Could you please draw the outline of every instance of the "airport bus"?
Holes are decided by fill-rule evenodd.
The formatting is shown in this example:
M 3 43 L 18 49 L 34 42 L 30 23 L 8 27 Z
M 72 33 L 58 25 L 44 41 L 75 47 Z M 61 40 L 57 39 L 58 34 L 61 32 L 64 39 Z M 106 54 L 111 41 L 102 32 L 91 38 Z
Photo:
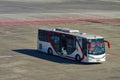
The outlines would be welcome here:
M 110 45 L 108 41 L 107 41 L 103 39 L 105 38 L 97 35 L 93 35 L 85 33 L 81 33 L 79 30 L 75 30 L 64 28 L 57 28 L 51 29 L 39 28 L 38 31 L 37 48 L 38 51 L 52 55 L 54 55 L 62 57 L 73 60 L 76 60 L 77 62 L 94 63 L 102 62 L 106 61 L 106 54 L 105 47 L 105 43 L 107 43 L 109 49 L 110 47 Z

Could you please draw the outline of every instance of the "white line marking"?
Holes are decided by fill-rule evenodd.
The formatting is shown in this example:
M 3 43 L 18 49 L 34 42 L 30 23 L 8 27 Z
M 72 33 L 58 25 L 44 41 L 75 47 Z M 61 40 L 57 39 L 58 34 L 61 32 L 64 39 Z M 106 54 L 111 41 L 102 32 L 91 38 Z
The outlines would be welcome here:
M 112 2 L 120 2 L 120 0 L 99 0 L 101 1 Z
M 0 56 L 0 58 L 7 58 L 12 57 L 14 56 Z

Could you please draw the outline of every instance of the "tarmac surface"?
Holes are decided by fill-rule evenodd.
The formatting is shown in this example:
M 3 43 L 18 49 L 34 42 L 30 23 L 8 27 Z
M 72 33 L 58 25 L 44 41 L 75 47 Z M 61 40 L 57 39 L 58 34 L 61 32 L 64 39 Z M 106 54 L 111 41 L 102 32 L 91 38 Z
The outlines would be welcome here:
M 58 0 L 51 2 L 49 0 L 45 1 L 47 2 L 39 0 L 35 1 L 37 0 L 33 1 L 29 1 L 29 0 L 25 2 L 26 1 L 12 0 L 14 1 L 10 0 L 7 0 L 9 1 L 5 0 L 4 1 L 2 0 L 3 1 L 0 0 L 0 14 L 8 13 L 9 14 L 13 14 L 28 13 L 78 13 L 83 12 L 104 11 L 120 11 L 120 1 L 118 2 L 115 1 L 117 0 L 112 1 L 106 0 L 108 1 L 104 0 L 73 0 L 75 1 L 71 0 L 63 0 L 65 1 L 61 0 L 63 1 L 59 0 L 61 1 Z
M 72 16 L 70 15 L 75 16 L 80 15 L 84 16 L 89 15 L 94 15 L 99 16 L 103 15 L 103 14 L 107 16 L 116 15 L 120 14 L 120 1 L 118 0 L 73 0 L 75 1 L 71 0 L 23 0 L 25 1 L 19 0 L 0 0 L 0 18 L 13 18 L 17 19 L 21 18 L 19 19 L 30 18 L 41 18 L 56 17 L 63 16 L 61 17 L 66 16 Z
M 81 24 L 76 23 L 78 24 L 55 24 L 43 25 L 15 26 L 8 26 L 0 27 L 0 74 L 0 80 L 49 80 L 75 80 L 73 79 L 80 80 L 119 80 L 120 78 L 119 73 L 120 75 L 120 61 L 119 63 L 120 58 L 119 55 L 120 57 L 119 51 L 120 53 L 120 43 L 119 45 L 120 38 L 119 33 L 120 35 L 120 24 L 118 23 L 111 23 L 107 24 L 97 23 L 89 23 Z M 54 56 L 46 55 L 48 54 L 41 53 L 36 50 L 37 38 L 37 31 L 39 27 L 43 27 L 44 26 L 48 26 L 48 28 L 61 27 L 71 28 L 74 29 L 78 29 L 82 32 L 86 32 L 87 33 L 100 35 L 105 37 L 105 39 L 110 41 L 111 45 L 111 47 L 109 50 L 106 46 L 107 56 L 107 61 L 103 63 L 99 64 L 87 64 L 77 63 L 74 61 L 69 60 L 62 58 Z
M 33 0 L 35 1 L 30 0 L 26 0 L 22 1 L 18 0 L 0 0 L 0 80 L 120 80 L 120 43 L 120 0 L 65 0 Z M 109 50 L 106 46 L 107 60 L 107 61 L 100 64 L 86 64 L 80 63 L 62 58 L 41 53 L 36 50 L 37 40 L 37 31 L 39 27 L 53 28 L 58 27 L 65 27 L 73 29 L 77 29 L 81 31 L 82 32 L 104 36 L 106 40 L 110 41 L 111 45 L 111 47 Z

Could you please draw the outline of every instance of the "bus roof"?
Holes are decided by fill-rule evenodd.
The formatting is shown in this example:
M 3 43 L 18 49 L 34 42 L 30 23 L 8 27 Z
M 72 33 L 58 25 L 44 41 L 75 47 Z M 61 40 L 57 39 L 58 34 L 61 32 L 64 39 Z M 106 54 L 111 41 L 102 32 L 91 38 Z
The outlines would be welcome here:
M 82 37 L 88 39 L 97 39 L 95 38 L 99 39 L 104 38 L 102 36 L 89 34 L 85 33 L 78 32 L 80 31 L 78 30 L 73 30 L 66 28 L 40 28 L 38 29 L 49 31 L 57 32 L 65 34 L 69 34 L 70 35 Z

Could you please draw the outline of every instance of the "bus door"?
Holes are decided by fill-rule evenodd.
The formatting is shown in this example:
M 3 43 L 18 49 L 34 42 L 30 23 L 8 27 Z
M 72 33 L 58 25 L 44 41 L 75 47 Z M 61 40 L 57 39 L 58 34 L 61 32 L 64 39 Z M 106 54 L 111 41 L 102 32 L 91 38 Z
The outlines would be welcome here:
M 73 53 L 76 49 L 76 41 L 73 36 L 68 36 L 67 39 L 67 55 L 69 55 Z
M 66 35 L 62 34 L 61 36 L 61 40 L 60 44 L 61 42 L 60 47 L 60 51 L 61 55 L 65 55 L 63 56 L 67 55 L 67 40 Z
M 76 49 L 75 46 L 76 48 L 76 43 L 73 37 L 65 34 L 53 33 L 51 33 L 50 36 L 50 42 L 51 42 L 53 47 L 58 54 L 59 55 L 63 55 L 64 56 L 72 54 L 75 50 Z
M 72 54 L 75 50 L 76 48 L 76 43 L 73 37 L 69 35 L 64 35 L 64 33 L 61 37 L 61 54 L 64 56 Z

